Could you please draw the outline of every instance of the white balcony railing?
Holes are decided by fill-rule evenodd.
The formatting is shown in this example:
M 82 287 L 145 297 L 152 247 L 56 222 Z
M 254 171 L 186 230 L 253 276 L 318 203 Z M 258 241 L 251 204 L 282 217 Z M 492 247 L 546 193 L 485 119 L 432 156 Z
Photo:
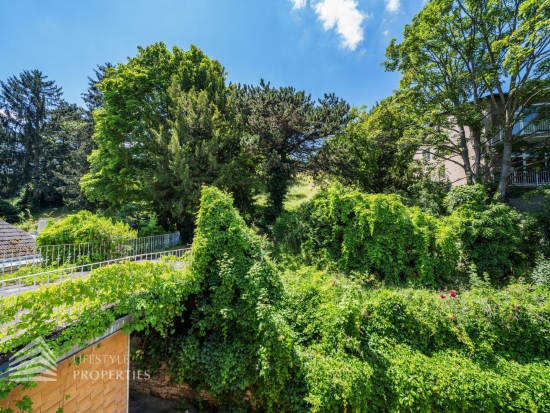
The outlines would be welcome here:
M 510 184 L 513 185 L 518 186 L 533 187 L 550 184 L 550 175 L 548 171 L 532 171 L 530 172 L 514 171 L 510 177 Z
M 535 122 L 530 122 L 522 120 L 515 124 L 513 130 L 513 134 L 517 136 L 522 136 L 526 137 L 530 136 L 535 137 L 550 137 L 550 120 L 543 120 Z M 505 131 L 501 129 L 491 140 L 491 144 L 494 144 L 500 141 L 504 138 Z

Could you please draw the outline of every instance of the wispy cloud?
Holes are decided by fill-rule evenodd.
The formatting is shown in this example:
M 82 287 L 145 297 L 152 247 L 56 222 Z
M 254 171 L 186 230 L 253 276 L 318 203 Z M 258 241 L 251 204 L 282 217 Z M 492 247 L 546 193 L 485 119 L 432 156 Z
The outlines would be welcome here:
M 387 11 L 391 13 L 397 13 L 400 11 L 401 5 L 401 1 L 399 0 L 386 0 L 386 11 Z
M 358 4 L 356 0 L 322 0 L 314 5 L 314 10 L 323 24 L 325 30 L 335 29 L 341 38 L 341 46 L 351 50 L 355 50 L 357 46 L 364 38 L 364 29 L 362 25 L 364 21 L 368 16 L 361 12 L 358 8 Z M 301 2 L 306 0 L 291 0 L 294 2 Z
M 291 1 L 293 4 L 293 9 L 300 9 L 305 7 L 307 1 L 305 0 L 288 0 Z

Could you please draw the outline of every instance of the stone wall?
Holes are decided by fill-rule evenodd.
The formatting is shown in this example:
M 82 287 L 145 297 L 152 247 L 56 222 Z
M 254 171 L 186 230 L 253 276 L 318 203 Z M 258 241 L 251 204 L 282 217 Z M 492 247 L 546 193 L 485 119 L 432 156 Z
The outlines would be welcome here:
M 206 392 L 198 392 L 194 390 L 187 384 L 178 384 L 170 383 L 170 377 L 166 365 L 162 364 L 159 375 L 152 377 L 147 377 L 147 379 L 139 378 L 136 376 L 130 378 L 130 391 L 149 395 L 173 401 L 179 401 L 182 397 L 192 402 L 200 399 L 212 405 L 217 405 L 217 400 Z M 131 361 L 131 371 L 137 371 L 135 363 Z

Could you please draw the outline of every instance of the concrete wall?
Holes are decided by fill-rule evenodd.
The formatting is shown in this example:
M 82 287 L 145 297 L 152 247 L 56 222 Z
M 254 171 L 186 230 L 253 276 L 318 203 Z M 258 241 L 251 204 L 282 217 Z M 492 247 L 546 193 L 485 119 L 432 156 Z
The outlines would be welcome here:
M 56 413 L 59 408 L 63 408 L 65 413 L 101 412 L 106 413 L 126 413 L 128 401 L 129 357 L 129 342 L 128 337 L 120 330 L 70 357 L 56 366 L 56 381 L 40 381 L 35 389 L 23 390 L 21 385 L 15 388 L 10 394 L 8 398 L 0 400 L 0 407 L 4 409 L 10 407 L 16 412 L 20 411 L 14 406 L 16 402 L 27 394 L 33 401 L 33 413 Z M 81 361 L 79 365 L 75 364 L 75 359 Z

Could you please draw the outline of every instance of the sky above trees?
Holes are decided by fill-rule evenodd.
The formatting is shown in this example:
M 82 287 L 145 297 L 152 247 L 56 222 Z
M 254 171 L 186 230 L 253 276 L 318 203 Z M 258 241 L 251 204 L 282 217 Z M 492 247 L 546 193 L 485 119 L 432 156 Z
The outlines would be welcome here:
M 210 57 L 221 62 L 228 72 L 228 80 L 235 83 L 257 84 L 261 78 L 271 81 L 274 86 L 292 86 L 312 94 L 315 99 L 326 93 L 333 93 L 354 105 L 371 105 L 389 95 L 398 87 L 399 74 L 386 73 L 380 64 L 384 59 L 384 52 L 392 36 L 401 39 L 404 25 L 423 7 L 423 0 L 240 0 L 131 0 L 118 1 L 98 0 L 91 4 L 62 0 L 21 0 L 0 2 L 0 36 L 3 40 L 0 62 L 0 80 L 26 70 L 38 69 L 62 86 L 65 99 L 82 105 L 80 94 L 87 89 L 87 76 L 91 76 L 96 64 L 125 62 L 127 56 L 135 56 L 138 46 L 146 46 L 162 40 L 167 46 L 177 45 L 187 50 L 191 44 L 197 45 Z

